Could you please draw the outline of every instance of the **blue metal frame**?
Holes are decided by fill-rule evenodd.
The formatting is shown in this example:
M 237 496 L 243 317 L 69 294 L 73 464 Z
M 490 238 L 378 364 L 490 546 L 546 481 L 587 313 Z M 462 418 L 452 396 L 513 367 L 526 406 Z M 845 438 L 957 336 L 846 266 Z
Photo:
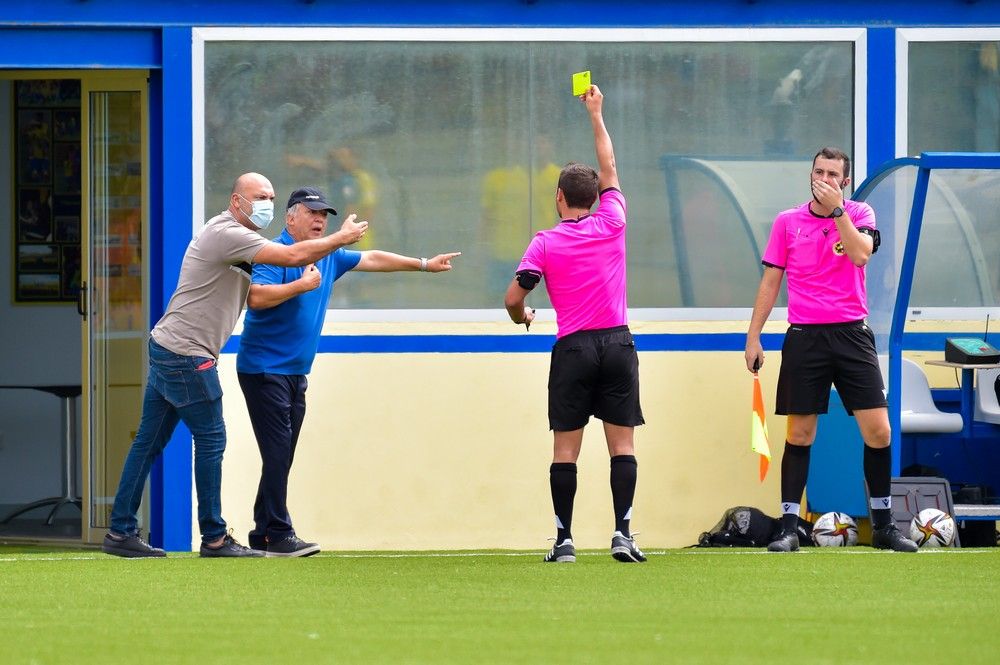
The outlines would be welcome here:
M 190 218 L 185 212 L 193 208 L 193 193 L 189 183 L 193 183 L 192 150 L 193 123 L 191 109 L 192 30 L 187 27 L 169 27 L 162 30 L 162 94 L 151 114 L 162 117 L 162 134 L 150 137 L 152 146 L 157 146 L 162 158 L 159 194 L 151 199 L 150 250 L 152 263 L 150 273 L 150 328 L 160 318 L 173 292 L 190 235 Z M 151 541 L 169 551 L 189 551 L 192 543 L 192 473 L 193 455 L 192 436 L 182 422 L 177 428 L 151 475 Z
M 183 222 L 180 233 L 164 230 L 164 219 L 176 222 L 176 210 L 191 210 L 191 114 L 176 111 L 191 108 L 191 28 L 113 28 L 105 24 L 100 26 L 69 26 L 53 27 L 0 25 L 0 68 L 19 69 L 68 69 L 87 70 L 140 69 L 149 70 L 149 230 L 150 323 L 157 321 L 172 291 L 189 235 L 189 225 Z M 167 549 L 189 551 L 191 542 L 192 447 L 190 435 L 181 426 L 151 474 L 151 542 Z M 7 21 L 13 8 L 9 3 L 0 12 L 0 21 Z M 165 58 L 168 66 L 161 71 Z
M 867 120 L 866 124 L 867 140 L 867 160 L 868 172 L 872 172 L 872 165 L 881 165 L 895 157 L 895 130 L 896 106 L 895 101 L 896 79 L 896 30 L 891 28 L 868 28 L 867 33 Z M 873 91 L 882 91 L 882 94 L 873 94 Z
M 908 310 L 927 194 L 932 170 L 937 169 L 961 170 L 980 169 L 1000 169 L 1000 153 L 942 153 L 922 153 L 918 158 L 911 157 L 894 160 L 886 164 L 859 187 L 855 195 L 855 200 L 864 200 L 872 191 L 876 185 L 893 172 L 905 166 L 916 166 L 918 169 L 892 316 L 888 344 L 889 371 L 888 376 L 888 395 L 892 453 L 892 472 L 894 476 L 900 475 L 901 457 L 901 398 L 900 394 L 901 376 L 901 357 L 903 346 L 906 315 Z
M 0 24 L 0 67 L 19 69 L 104 69 L 108 68 L 145 69 L 159 68 L 161 62 L 159 40 L 159 29 L 114 29 L 106 26 L 83 29 L 70 27 L 9 26 Z M 8 7 L 0 10 L 0 23 L 3 23 L 3 14 Z

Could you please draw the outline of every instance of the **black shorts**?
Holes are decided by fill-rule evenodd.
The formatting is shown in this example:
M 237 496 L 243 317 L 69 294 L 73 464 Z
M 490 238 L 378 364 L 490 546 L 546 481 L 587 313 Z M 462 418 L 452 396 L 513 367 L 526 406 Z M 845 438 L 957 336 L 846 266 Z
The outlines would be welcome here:
M 874 334 L 863 320 L 845 323 L 809 325 L 795 324 L 789 326 L 782 347 L 782 358 L 778 381 L 775 412 L 779 415 L 802 415 L 827 413 L 831 384 L 835 385 L 849 415 L 855 410 L 883 407 L 887 406 L 875 345 Z
M 644 424 L 639 399 L 638 360 L 633 338 L 627 326 L 603 329 L 578 331 L 558 340 L 552 349 L 548 387 L 548 410 L 550 429 L 557 431 L 572 431 L 584 427 L 592 415 L 607 423 L 623 426 L 634 426 Z

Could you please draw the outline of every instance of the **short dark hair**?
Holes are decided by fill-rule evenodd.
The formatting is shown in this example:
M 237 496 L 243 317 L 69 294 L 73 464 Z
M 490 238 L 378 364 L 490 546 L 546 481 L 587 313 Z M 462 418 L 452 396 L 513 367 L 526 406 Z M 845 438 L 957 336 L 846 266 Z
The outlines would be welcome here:
M 562 169 L 558 182 L 558 188 L 562 191 L 568 206 L 575 208 L 590 208 L 598 197 L 598 173 L 591 167 L 582 163 L 571 162 Z
M 851 168 L 851 159 L 846 153 L 838 148 L 829 146 L 821 149 L 817 152 L 812 161 L 813 166 L 815 166 L 816 159 L 822 156 L 824 159 L 833 159 L 842 160 L 844 167 L 843 177 L 846 178 L 850 176 Z

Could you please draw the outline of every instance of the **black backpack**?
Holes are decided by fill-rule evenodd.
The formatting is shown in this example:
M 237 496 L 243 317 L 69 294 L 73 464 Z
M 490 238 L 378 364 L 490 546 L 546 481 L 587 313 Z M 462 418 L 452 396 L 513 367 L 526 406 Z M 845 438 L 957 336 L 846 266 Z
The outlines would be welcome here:
M 696 547 L 765 547 L 779 536 L 782 530 L 780 519 L 772 518 L 756 508 L 745 506 L 738 506 L 726 510 L 719 522 L 711 530 L 700 534 Z M 811 546 L 812 523 L 799 517 L 797 529 L 801 546 Z

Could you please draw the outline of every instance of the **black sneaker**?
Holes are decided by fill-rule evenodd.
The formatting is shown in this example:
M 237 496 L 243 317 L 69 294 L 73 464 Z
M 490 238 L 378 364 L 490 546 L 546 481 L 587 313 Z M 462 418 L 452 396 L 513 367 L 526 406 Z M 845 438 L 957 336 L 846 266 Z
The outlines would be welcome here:
M 213 548 L 202 542 L 200 549 L 200 557 L 265 557 L 265 552 L 246 547 L 237 542 L 229 533 L 224 538 L 221 545 Z
M 772 552 L 791 552 L 798 551 L 800 546 L 798 536 L 796 532 L 788 531 L 783 531 L 777 539 L 768 544 L 767 549 Z
M 138 534 L 127 536 L 118 536 L 109 532 L 104 538 L 102 546 L 102 552 L 116 556 L 130 558 L 161 557 L 166 557 L 166 552 L 162 549 L 152 547 L 140 538 Z
M 636 544 L 633 536 L 625 536 L 617 530 L 613 535 L 611 543 L 611 553 L 614 559 L 618 561 L 627 563 L 634 562 L 645 562 L 646 558 Z
M 260 535 L 254 531 L 248 532 L 248 544 L 251 549 L 262 551 L 266 551 L 267 547 L 267 540 L 265 535 Z
M 891 550 L 899 552 L 914 552 L 918 551 L 919 547 L 915 542 L 907 538 L 900 532 L 895 523 L 890 522 L 889 524 L 872 532 L 872 546 L 876 549 Z
M 544 562 L 573 563 L 576 561 L 574 542 L 568 538 L 561 543 L 555 544 L 550 551 L 544 558 Z
M 305 542 L 293 534 L 279 541 L 267 544 L 266 553 L 266 557 L 305 557 L 313 555 L 319 552 L 321 548 L 318 544 Z

